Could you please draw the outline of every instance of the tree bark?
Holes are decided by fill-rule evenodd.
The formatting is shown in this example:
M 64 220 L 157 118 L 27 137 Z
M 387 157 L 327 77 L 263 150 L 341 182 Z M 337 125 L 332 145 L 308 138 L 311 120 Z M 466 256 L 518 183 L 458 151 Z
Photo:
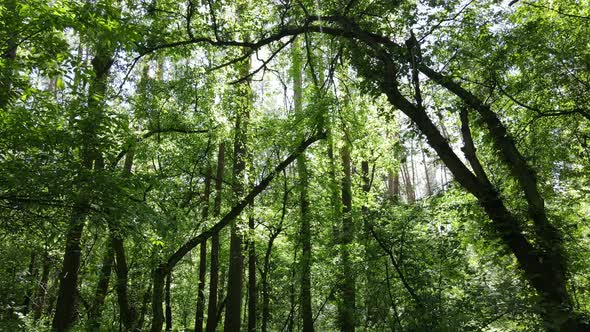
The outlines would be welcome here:
M 87 213 L 88 206 L 86 202 L 82 201 L 77 203 L 74 208 L 71 218 L 68 232 L 66 236 L 66 244 L 64 257 L 61 271 L 59 279 L 59 286 L 57 300 L 53 322 L 53 328 L 59 332 L 65 331 L 70 328 L 77 319 L 76 306 L 77 299 L 76 299 L 78 280 L 78 273 L 80 265 L 80 256 L 81 248 L 80 243 L 84 225 L 84 219 Z
M 26 316 L 29 312 L 32 298 L 34 295 L 35 288 L 33 284 L 36 280 L 37 276 L 36 265 L 36 260 L 37 254 L 34 248 L 31 252 L 29 265 L 26 278 L 27 283 L 26 291 L 23 303 L 23 312 Z
M 111 242 L 115 255 L 115 270 L 117 277 L 116 287 L 117 297 L 120 313 L 120 318 L 127 331 L 133 330 L 137 317 L 137 313 L 133 305 L 129 302 L 128 287 L 128 268 L 123 240 L 120 235 L 116 233 L 112 235 Z
M 159 266 L 154 270 L 153 279 L 152 302 L 152 315 L 151 332 L 161 332 L 164 321 L 164 314 L 162 306 L 162 302 L 164 301 L 164 287 L 166 275 L 168 274 L 168 266 L 164 263 Z
M 88 323 L 87 323 L 89 331 L 100 331 L 100 322 L 104 303 L 107 295 L 114 258 L 114 255 L 112 245 L 107 243 L 102 261 L 101 267 L 94 297 L 89 314 Z
M 202 332 L 203 330 L 205 298 L 205 293 L 204 295 L 207 265 L 206 261 L 207 257 L 207 244 L 204 240 L 200 245 L 199 274 L 199 279 L 196 311 L 195 324 L 195 332 Z M 204 204 L 202 214 L 203 223 L 209 218 L 209 200 L 210 196 L 212 171 L 211 167 L 208 167 L 207 175 L 205 179 L 205 187 L 203 199 Z
M 172 332 L 172 318 L 171 295 L 171 284 L 172 270 L 169 270 L 167 276 L 166 275 L 165 297 L 165 325 L 166 323 L 165 330 L 167 332 Z
M 143 327 L 147 310 L 151 294 L 152 286 L 152 282 L 150 279 L 150 281 L 147 288 L 144 293 L 142 304 L 136 327 L 137 331 L 143 331 Z
M 128 278 L 129 270 L 126 257 L 123 236 L 119 226 L 112 223 L 109 226 L 111 241 L 111 246 L 112 246 L 115 258 L 115 270 L 117 278 L 116 287 L 117 299 L 120 311 L 120 318 L 124 326 L 127 331 L 132 331 L 136 329 L 137 313 L 136 308 L 129 302 L 128 285 Z M 132 146 L 126 153 L 122 175 L 124 178 L 131 177 L 134 158 L 134 147 Z
M 364 325 L 365 331 L 376 316 L 377 298 L 381 291 L 378 286 L 379 282 L 374 272 L 378 270 L 375 263 L 378 258 L 375 254 L 375 249 L 370 234 L 370 211 L 367 203 L 370 199 L 369 195 L 371 188 L 371 181 L 368 161 L 365 160 L 361 162 L 362 188 L 364 195 L 364 203 L 361 208 L 363 227 L 363 231 L 362 236 L 364 244 L 365 290 L 364 298 L 365 320 Z M 398 199 L 394 196 L 389 199 L 393 204 Z M 388 171 L 388 178 L 392 180 L 391 173 L 391 168 Z
M 281 218 L 279 224 L 276 229 L 270 234 L 264 258 L 264 264 L 261 275 L 262 275 L 261 281 L 262 287 L 262 299 L 263 303 L 262 308 L 262 318 L 261 331 L 266 332 L 268 328 L 268 324 L 270 319 L 270 289 L 269 276 L 271 268 L 270 264 L 273 246 L 275 240 L 283 230 L 283 225 L 287 210 L 287 205 L 289 194 L 286 171 L 283 171 L 284 175 L 283 190 L 283 197 Z
M 14 96 L 12 83 L 14 74 L 14 68 L 13 68 L 16 57 L 18 45 L 17 42 L 18 36 L 16 31 L 20 31 L 20 27 L 17 26 L 21 20 L 16 7 L 17 1 L 13 0 L 6 0 L 5 4 L 6 8 L 7 14 L 11 16 L 10 20 L 4 22 L 11 22 L 4 29 L 10 34 L 6 43 L 6 48 L 0 49 L 2 59 L 4 60 L 4 65 L 0 72 L 0 110 L 4 110 Z
M 340 254 L 342 258 L 342 272 L 340 288 L 341 293 L 341 297 L 338 310 L 341 331 L 347 332 L 351 332 L 355 331 L 356 325 L 356 305 L 355 301 L 356 295 L 355 278 L 355 274 L 350 255 L 350 245 L 353 243 L 355 230 L 352 214 L 352 182 L 350 150 L 346 142 L 341 153 L 343 172 L 344 172 L 341 185 L 342 191 L 342 204 L 343 208 L 342 221 L 342 233 L 340 247 Z
M 95 145 L 98 138 L 97 128 L 101 122 L 104 101 L 107 90 L 107 82 L 109 71 L 113 62 L 113 50 L 108 50 L 100 47 L 92 61 L 92 65 L 94 73 L 94 79 L 89 88 L 88 109 L 89 111 L 81 123 L 81 129 L 84 134 L 81 146 L 81 162 L 83 171 L 78 174 L 77 179 L 79 186 L 76 200 L 73 206 L 65 242 L 64 256 L 59 281 L 60 281 L 55 313 L 52 325 L 54 329 L 61 332 L 66 330 L 72 326 L 76 319 L 76 295 L 78 291 L 78 276 L 80 267 L 81 247 L 80 243 L 91 200 L 91 194 L 92 190 L 87 173 L 91 172 L 94 160 L 99 157 L 100 152 L 96 151 Z
M 208 313 L 206 329 L 207 332 L 215 332 L 217 324 L 217 314 L 219 271 L 219 253 L 220 249 L 219 240 L 219 233 L 215 232 L 211 237 L 210 274 Z M 219 145 L 217 161 L 216 181 L 215 183 L 216 195 L 214 203 L 214 209 L 213 214 L 216 219 L 219 216 L 221 211 L 222 191 L 223 178 L 225 163 L 225 143 L 221 142 Z
M 301 313 L 303 321 L 303 332 L 314 332 L 311 298 L 311 265 L 312 255 L 311 232 L 311 218 L 309 209 L 308 188 L 309 179 L 305 155 L 301 154 L 297 160 L 297 165 L 300 195 L 299 199 L 300 211 L 300 229 L 299 233 L 302 248 L 302 252 L 300 264 L 300 299 Z M 294 96 L 294 108 L 295 114 L 301 114 L 303 111 L 303 76 L 301 46 L 298 38 L 292 43 L 292 73 Z
M 421 145 L 422 162 L 423 162 L 425 178 L 426 182 L 426 195 L 427 197 L 432 195 L 433 191 L 430 179 L 426 155 Z
M 38 288 L 36 292 L 36 297 L 33 305 L 34 315 L 34 320 L 36 321 L 40 319 L 43 313 L 46 304 L 47 296 L 47 291 L 50 269 L 51 269 L 50 258 L 46 250 L 44 254 L 44 261 L 42 266 L 42 270 L 41 277 Z
M 237 84 L 235 98 L 236 111 L 234 146 L 233 177 L 233 187 L 234 197 L 236 202 L 240 200 L 244 193 L 244 183 L 247 152 L 247 137 L 250 112 L 252 105 L 252 88 L 251 90 L 249 79 L 245 79 L 241 83 Z M 239 332 L 241 328 L 241 312 L 243 280 L 243 272 L 244 258 L 242 252 L 242 235 L 239 231 L 236 219 L 231 223 L 230 236 L 230 258 L 227 291 L 228 289 L 224 326 L 224 332 Z M 239 64 L 238 73 L 241 78 L 247 77 L 251 66 L 249 56 Z M 238 8 L 238 13 L 242 12 L 242 8 Z M 249 36 L 245 36 L 246 41 Z
M 256 261 L 255 242 L 253 239 L 249 241 L 248 248 L 248 319 L 247 332 L 255 332 L 257 328 L 257 290 L 256 265 Z M 254 216 L 251 215 L 248 222 L 249 228 L 253 235 L 255 227 L 255 221 Z

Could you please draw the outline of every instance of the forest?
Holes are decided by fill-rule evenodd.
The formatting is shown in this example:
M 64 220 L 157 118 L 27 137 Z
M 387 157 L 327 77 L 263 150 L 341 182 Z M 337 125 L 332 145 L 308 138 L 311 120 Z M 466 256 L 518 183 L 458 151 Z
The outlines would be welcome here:
M 590 0 L 0 0 L 0 331 L 192 331 L 197 332 L 282 331 L 590 331 Z

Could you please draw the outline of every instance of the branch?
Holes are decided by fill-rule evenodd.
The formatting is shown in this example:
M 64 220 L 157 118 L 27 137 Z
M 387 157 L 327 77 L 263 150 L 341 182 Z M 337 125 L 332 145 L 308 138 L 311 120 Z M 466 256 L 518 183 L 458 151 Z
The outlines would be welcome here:
M 562 116 L 567 115 L 578 114 L 590 121 L 590 111 L 586 109 L 580 108 L 575 108 L 567 110 L 541 110 L 537 108 L 530 106 L 518 100 L 507 92 L 499 85 L 497 87 L 501 93 L 507 97 L 516 104 L 526 109 L 533 111 L 538 114 L 538 117 L 543 117 Z
M 464 146 L 460 149 L 463 151 L 466 158 L 472 167 L 477 177 L 482 181 L 489 185 L 491 185 L 489 180 L 478 158 L 476 153 L 476 149 L 473 141 L 469 124 L 468 112 L 466 107 L 462 107 L 460 111 L 461 127 L 461 131 L 464 143 Z
M 168 270 L 172 269 L 187 253 L 199 244 L 218 232 L 234 220 L 254 198 L 266 189 L 276 175 L 281 172 L 299 156 L 308 147 L 315 142 L 326 137 L 326 133 L 323 132 L 312 136 L 300 144 L 295 151 L 275 167 L 259 184 L 254 187 L 250 193 L 246 196 L 237 204 L 217 223 L 197 236 L 190 239 L 168 258 L 165 268 Z
M 187 9 L 186 21 L 186 25 L 187 35 L 188 35 L 190 39 L 194 39 L 194 36 L 191 29 L 191 23 L 192 17 L 194 13 L 194 7 L 192 1 L 193 0 L 188 0 Z
M 157 134 L 164 133 L 173 133 L 171 132 L 178 133 L 190 134 L 203 133 L 208 133 L 212 129 L 216 129 L 214 128 L 208 129 L 204 129 L 196 130 L 184 128 L 160 128 L 145 133 L 141 135 L 140 139 L 137 141 L 141 141 L 150 137 Z M 120 151 L 115 160 L 111 164 L 111 168 L 115 168 L 122 158 L 126 155 L 130 148 L 131 147 L 127 147 Z
M 231 82 L 229 83 L 232 84 L 238 84 L 243 82 L 255 75 L 263 69 L 267 67 L 265 66 L 282 50 L 288 45 L 292 43 L 296 36 L 292 36 L 287 42 L 282 45 L 276 50 L 274 51 L 268 59 L 263 61 L 262 65 L 255 70 L 251 72 L 247 75 Z
M 369 222 L 369 230 L 382 249 L 386 252 L 390 259 L 404 287 L 408 292 L 412 298 L 420 308 L 425 307 L 421 300 L 417 295 L 414 290 L 409 284 L 402 271 L 397 261 L 394 256 L 393 252 L 377 234 L 374 229 L 373 225 Z

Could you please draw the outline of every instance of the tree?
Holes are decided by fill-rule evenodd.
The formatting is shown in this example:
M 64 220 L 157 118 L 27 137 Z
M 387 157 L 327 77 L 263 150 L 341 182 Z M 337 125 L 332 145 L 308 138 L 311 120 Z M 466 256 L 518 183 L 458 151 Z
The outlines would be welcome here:
M 0 315 L 0 330 L 176 330 L 215 331 L 222 324 L 225 330 L 418 331 L 585 331 L 589 329 L 588 243 L 590 140 L 588 6 L 585 2 L 562 0 L 529 2 L 467 1 L 264 1 L 100 1 L 81 3 L 67 1 L 7 0 L 0 9 L 0 107 Z

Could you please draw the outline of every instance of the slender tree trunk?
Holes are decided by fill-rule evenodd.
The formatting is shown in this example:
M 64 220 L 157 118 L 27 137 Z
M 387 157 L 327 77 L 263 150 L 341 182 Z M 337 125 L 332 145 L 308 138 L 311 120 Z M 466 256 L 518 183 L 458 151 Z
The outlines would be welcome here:
M 313 321 L 311 289 L 311 276 L 312 248 L 311 239 L 312 235 L 311 226 L 311 217 L 309 209 L 308 188 L 308 177 L 305 157 L 298 159 L 298 169 L 301 189 L 300 194 L 300 209 L 301 221 L 300 236 L 302 248 L 302 255 L 300 264 L 301 272 L 301 306 L 303 322 L 303 332 L 309 332 L 314 331 Z
M 204 317 L 205 297 L 204 291 L 205 287 L 206 269 L 207 250 L 206 249 L 206 241 L 203 241 L 200 245 L 199 277 L 198 292 L 196 312 L 195 323 L 195 332 L 202 332 L 203 330 Z
M 412 181 L 408 167 L 406 162 L 404 162 L 401 169 L 405 187 L 407 202 L 411 204 L 415 202 L 415 197 L 414 184 Z
M 50 258 L 46 250 L 43 256 L 44 258 L 41 277 L 38 288 L 36 292 L 36 296 L 33 307 L 34 313 L 34 319 L 35 321 L 40 319 L 43 313 L 45 307 L 47 295 L 47 291 L 50 270 L 51 266 Z
M 256 263 L 255 240 L 250 240 L 248 247 L 248 332 L 255 332 L 257 329 L 257 292 Z M 251 215 L 249 218 L 249 229 L 254 233 L 255 222 L 255 218 Z
M 4 27 L 4 30 L 10 34 L 6 43 L 6 48 L 0 48 L 0 52 L 4 61 L 4 65 L 0 72 L 0 110 L 3 110 L 14 96 L 12 82 L 14 78 L 14 61 L 16 57 L 18 45 L 17 44 L 18 36 L 15 32 L 21 30 L 18 26 L 20 19 L 16 6 L 17 2 L 16 0 L 6 0 L 5 4 L 6 8 L 7 14 L 11 16 L 11 20 L 5 20 L 4 23 L 11 22 L 9 25 Z
M 219 308 L 217 312 L 222 311 L 226 309 L 227 302 L 227 298 L 226 287 L 222 286 L 227 286 L 227 281 L 228 267 L 224 264 L 220 262 L 220 264 L 219 285 L 223 285 L 221 286 L 223 287 L 218 287 L 218 293 L 217 295 L 220 302 L 223 298 L 223 308 Z M 222 318 L 218 318 L 217 321 L 220 322 Z M 219 304 L 221 307 L 221 302 Z M 223 240 L 227 240 L 227 238 Z
M 76 307 L 76 295 L 78 291 L 78 276 L 80 267 L 81 247 L 81 239 L 90 204 L 91 189 L 90 180 L 82 171 L 78 176 L 77 182 L 79 186 L 76 199 L 73 208 L 65 240 L 65 249 L 61 272 L 59 277 L 60 281 L 55 313 L 53 321 L 53 328 L 58 331 L 64 331 L 71 327 L 77 318 Z M 93 161 L 101 154 L 95 148 L 98 133 L 97 130 L 100 126 L 104 101 L 107 90 L 107 82 L 109 71 L 113 62 L 113 50 L 108 50 L 100 47 L 92 61 L 92 65 L 94 73 L 94 79 L 89 89 L 88 108 L 89 112 L 80 125 L 84 136 L 81 147 L 81 158 L 82 168 L 88 171 L 92 170 Z
M 96 288 L 94 299 L 91 306 L 91 310 L 89 313 L 89 317 L 87 325 L 89 331 L 100 331 L 100 322 L 104 303 L 107 295 L 114 258 L 113 247 L 108 243 L 107 243 L 102 261 L 99 277 Z
M 236 87 L 237 91 L 234 97 L 236 100 L 236 116 L 234 146 L 233 181 L 233 189 L 236 203 L 241 199 L 244 193 L 244 183 L 247 152 L 247 138 L 248 126 L 252 101 L 252 91 L 249 80 L 247 78 Z M 239 332 L 241 328 L 241 314 L 242 294 L 243 280 L 242 282 L 244 259 L 242 252 L 242 234 L 240 234 L 236 219 L 231 223 L 230 238 L 230 259 L 228 279 L 226 311 L 224 325 L 224 332 Z M 239 66 L 238 70 L 240 77 L 248 77 L 251 65 L 248 57 Z M 242 8 L 238 8 L 238 13 L 242 12 Z M 245 36 L 246 41 L 249 36 Z
M 128 278 L 129 270 L 126 257 L 123 236 L 118 226 L 118 225 L 111 224 L 109 225 L 111 236 L 111 245 L 113 249 L 115 258 L 115 270 L 117 278 L 116 287 L 117 296 L 120 312 L 120 319 L 127 331 L 131 331 L 135 329 L 135 325 L 137 318 L 137 312 L 135 308 L 129 301 L 128 284 Z M 122 173 L 123 177 L 130 177 L 132 171 L 134 156 L 134 147 L 132 146 L 126 154 Z
M 203 330 L 205 298 L 205 293 L 204 295 L 207 265 L 206 261 L 207 257 L 207 244 L 204 240 L 200 245 L 199 274 L 199 278 L 197 302 L 195 322 L 195 332 L 202 332 Z M 209 217 L 209 202 L 211 187 L 212 168 L 209 165 L 205 182 L 205 188 L 203 200 L 204 201 L 204 205 L 202 213 L 202 218 L 205 222 Z
M 268 328 L 268 324 L 270 319 L 270 290 L 269 277 L 271 270 L 270 264 L 273 246 L 275 240 L 283 230 L 283 224 L 287 211 L 287 205 L 289 194 L 287 178 L 286 172 L 284 172 L 283 202 L 280 222 L 275 231 L 271 232 L 264 258 L 264 264 L 262 272 L 262 297 L 263 301 L 262 314 L 262 320 L 261 331 L 266 332 Z
M 399 201 L 400 193 L 400 184 L 399 171 L 395 171 L 395 172 L 393 176 L 393 194 L 395 198 Z
M 147 310 L 151 295 L 152 286 L 152 282 L 151 279 L 146 290 L 145 291 L 143 298 L 142 305 L 137 323 L 136 330 L 141 331 L 143 331 L 143 327 Z
M 220 249 L 219 240 L 219 233 L 214 233 L 211 238 L 210 275 L 208 312 L 206 332 L 215 332 L 217 324 L 217 315 L 219 268 L 219 253 Z M 215 186 L 216 194 L 213 215 L 217 218 L 221 212 L 222 190 L 223 178 L 225 163 L 224 159 L 225 153 L 225 143 L 221 142 L 219 145 L 217 161 L 217 166 Z
M 33 284 L 37 277 L 36 266 L 36 260 L 37 254 L 35 250 L 33 249 L 30 256 L 30 260 L 26 278 L 27 282 L 26 292 L 25 297 L 23 303 L 23 314 L 27 315 L 30 309 L 31 301 L 34 295 L 35 288 Z
M 137 314 L 135 309 L 129 301 L 128 288 L 128 268 L 123 240 L 122 239 L 119 234 L 112 234 L 111 242 L 115 255 L 115 269 L 117 277 L 116 288 L 117 296 L 120 312 L 120 318 L 127 331 L 133 330 L 137 318 Z
M 287 330 L 290 332 L 294 332 L 295 322 L 295 318 L 296 296 L 296 292 L 295 288 L 296 282 L 296 266 L 295 262 L 297 262 L 297 250 L 294 250 L 293 261 L 294 263 L 292 268 L 291 275 L 289 299 L 290 307 L 290 311 L 289 315 L 287 319 Z
M 329 135 L 328 150 L 328 158 L 330 162 L 329 174 L 330 182 L 330 201 L 332 208 L 332 214 L 331 218 L 332 222 L 332 240 L 334 245 L 340 243 L 341 231 L 339 228 L 340 224 L 342 208 L 339 193 L 338 186 L 338 182 L 336 176 L 336 171 L 337 167 L 334 154 L 334 148 L 333 135 L 330 131 Z
M 161 332 L 164 321 L 164 314 L 162 306 L 162 302 L 164 301 L 164 287 L 166 275 L 168 274 L 168 270 L 167 265 L 163 264 L 154 270 L 153 279 L 152 304 L 152 317 L 151 332 Z
M 428 196 L 432 195 L 433 192 L 431 184 L 429 175 L 429 171 L 428 167 L 425 153 L 423 149 L 421 149 L 422 159 L 424 167 L 424 171 L 426 183 L 426 196 Z
M 365 311 L 365 330 L 366 330 L 371 321 L 375 318 L 376 304 L 375 298 L 377 298 L 379 291 L 375 290 L 378 281 L 374 274 L 377 269 L 375 267 L 375 258 L 373 244 L 371 241 L 369 219 L 369 207 L 365 203 L 361 208 L 363 223 L 363 234 L 362 234 L 365 250 L 364 256 L 365 264 L 365 299 L 364 303 Z M 363 201 L 367 202 L 369 199 L 369 194 L 371 187 L 371 181 L 369 171 L 369 164 L 366 160 L 361 162 L 362 180 L 362 190 L 365 196 Z M 395 198 L 391 201 L 396 202 Z
M 356 323 L 356 306 L 355 302 L 356 292 L 354 271 L 350 252 L 350 246 L 354 239 L 354 227 L 352 215 L 352 189 L 350 149 L 346 143 L 342 149 L 342 165 L 344 173 L 342 180 L 342 205 L 343 207 L 341 245 L 340 243 L 342 262 L 342 276 L 340 288 L 341 292 L 341 296 L 339 308 L 339 318 L 341 331 L 350 332 L 355 331 Z
M 387 197 L 390 202 L 393 203 L 396 201 L 395 188 L 394 178 L 395 179 L 393 168 L 392 169 L 391 167 L 387 169 Z
M 234 220 L 231 225 L 230 234 L 230 259 L 228 279 L 226 311 L 224 325 L 224 332 L 240 331 L 241 325 L 242 284 L 243 269 L 242 236 L 239 232 L 237 222 Z M 236 140 L 234 146 L 234 190 L 236 201 L 240 199 L 243 193 L 243 187 L 242 178 L 245 164 L 244 159 L 245 148 L 244 135 L 240 116 L 238 116 L 236 127 Z
M 263 270 L 261 274 L 262 302 L 262 315 L 261 332 L 266 332 L 268 328 L 268 324 L 270 317 L 270 310 L 269 281 L 268 281 L 270 270 L 270 260 L 274 241 L 279 233 L 273 233 L 269 239 L 264 259 L 264 265 Z
M 300 227 L 300 239 L 302 247 L 302 254 L 300 264 L 300 271 L 301 275 L 300 286 L 301 293 L 300 298 L 304 332 L 314 332 L 311 299 L 311 257 L 312 253 L 311 236 L 311 226 L 309 209 L 308 188 L 308 174 L 305 155 L 298 156 L 297 163 L 299 180 L 300 198 L 300 216 L 301 220 Z M 292 45 L 292 72 L 294 95 L 294 109 L 296 114 L 301 114 L 303 110 L 303 88 L 301 44 L 297 38 Z
M 84 225 L 84 220 L 88 208 L 86 202 L 78 202 L 74 207 L 74 211 L 71 216 L 70 225 L 66 238 L 66 244 L 65 253 L 59 280 L 60 281 L 56 306 L 53 324 L 54 329 L 60 332 L 65 331 L 71 327 L 77 318 L 76 307 L 77 298 L 76 300 L 78 277 L 78 273 L 80 265 L 80 256 L 81 248 L 80 243 Z
M 166 277 L 165 296 L 165 312 L 166 316 L 165 325 L 166 323 L 165 330 L 167 332 L 171 332 L 172 330 L 172 317 L 171 296 L 171 283 L 172 271 L 169 271 Z
M 211 247 L 212 247 L 210 259 L 210 282 L 209 293 L 208 312 L 206 328 L 206 332 L 213 332 L 216 330 L 217 322 L 217 302 L 218 288 L 219 256 L 219 234 L 214 234 L 211 239 Z

